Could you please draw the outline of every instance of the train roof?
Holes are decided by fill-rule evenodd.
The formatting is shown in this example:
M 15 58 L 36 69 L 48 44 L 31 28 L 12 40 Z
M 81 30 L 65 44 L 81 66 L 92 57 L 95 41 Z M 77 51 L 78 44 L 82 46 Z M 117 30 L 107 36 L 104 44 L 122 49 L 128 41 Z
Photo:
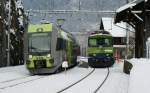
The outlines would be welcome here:
M 28 33 L 41 32 L 50 32 L 54 29 L 52 28 L 57 28 L 56 32 L 57 31 L 58 31 L 63 39 L 73 41 L 74 39 L 73 35 L 67 31 L 62 28 L 58 26 L 53 24 L 54 23 L 40 23 L 38 24 L 29 24 L 28 27 Z
M 39 24 L 29 24 L 28 27 L 28 31 L 29 33 L 36 32 L 51 32 L 52 30 L 52 25 L 53 27 L 52 23 L 41 23 Z
M 90 33 L 90 37 L 91 36 L 103 35 L 108 36 L 113 36 L 107 31 L 102 30 L 98 30 L 96 31 L 92 31 L 94 32 Z

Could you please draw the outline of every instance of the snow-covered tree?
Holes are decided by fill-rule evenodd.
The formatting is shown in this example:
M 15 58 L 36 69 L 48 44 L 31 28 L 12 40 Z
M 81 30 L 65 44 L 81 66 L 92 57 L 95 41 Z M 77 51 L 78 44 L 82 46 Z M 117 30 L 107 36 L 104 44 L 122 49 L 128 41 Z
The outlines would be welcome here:
M 5 9 L 6 1 L 4 0 L 0 0 L 0 66 L 5 66 L 6 64 L 6 47 L 7 49 L 6 44 L 6 31 L 5 33 L 6 29 L 5 31 L 6 23 L 6 19 L 5 21 L 6 17 L 6 14 L 5 16 L 6 12 Z
M 10 47 L 10 51 L 9 49 L 10 55 L 10 63 L 8 64 L 12 65 L 16 65 L 23 64 L 23 38 L 25 23 L 24 19 L 25 21 L 24 9 L 22 5 L 22 1 L 20 0 L 2 0 L 0 1 L 4 3 L 3 6 L 3 12 L 0 13 L 3 15 L 5 14 L 5 16 L 3 16 L 2 21 L 3 19 L 2 23 L 3 22 L 2 24 L 4 25 L 3 30 L 4 33 L 3 36 L 6 36 L 7 39 L 1 41 L 5 42 L 6 43 L 1 45 L 5 45 L 7 46 L 3 46 L 1 47 L 5 47 L 5 54 L 2 55 L 6 55 L 2 57 L 4 58 L 5 56 L 5 60 L 4 60 L 1 62 L 0 63 L 1 63 L 5 62 L 5 66 L 7 62 L 6 61 L 7 57 L 6 53 L 8 49 L 7 50 L 8 39 L 7 37 L 9 33 L 10 36 L 9 41 Z M 0 39 L 2 39 L 1 36 Z

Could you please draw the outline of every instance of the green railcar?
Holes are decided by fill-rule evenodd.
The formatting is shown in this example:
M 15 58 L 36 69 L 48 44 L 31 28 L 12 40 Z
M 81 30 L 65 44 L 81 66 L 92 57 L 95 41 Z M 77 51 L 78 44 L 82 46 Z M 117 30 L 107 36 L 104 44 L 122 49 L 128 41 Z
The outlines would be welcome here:
M 108 67 L 113 65 L 114 64 L 113 53 L 113 39 L 110 33 L 106 31 L 94 31 L 88 38 L 88 62 L 89 66 L 94 67 Z
M 69 33 L 51 23 L 42 23 L 40 24 L 30 24 L 28 25 L 27 40 L 25 47 L 26 49 L 25 58 L 26 56 L 26 66 L 29 71 L 33 74 L 38 74 L 53 73 L 57 72 L 60 70 L 62 70 L 62 63 L 65 61 L 69 62 L 68 63 L 68 68 L 77 64 L 76 60 L 78 55 L 75 51 L 77 50 L 78 45 L 72 35 L 72 34 Z

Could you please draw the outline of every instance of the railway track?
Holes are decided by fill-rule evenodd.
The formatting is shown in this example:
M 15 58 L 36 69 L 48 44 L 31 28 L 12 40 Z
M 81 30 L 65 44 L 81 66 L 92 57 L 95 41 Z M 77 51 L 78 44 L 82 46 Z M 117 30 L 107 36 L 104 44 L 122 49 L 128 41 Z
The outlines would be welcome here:
M 32 76 L 23 76 L 25 77 L 20 77 L 16 78 L 3 81 L 0 82 L 1 83 L 5 83 L 17 80 L 23 79 L 29 77 L 30 77 Z
M 2 81 L 0 83 L 0 89 L 5 89 L 11 87 L 13 87 L 23 84 L 37 80 L 42 79 L 40 78 L 45 78 L 48 76 L 37 76 L 33 75 L 35 76 L 28 76 L 20 77 L 8 80 Z M 68 70 L 67 69 L 67 71 L 68 71 Z
M 102 83 L 97 87 L 93 93 L 97 93 L 98 91 L 103 85 L 107 79 L 109 75 L 110 71 L 109 72 L 109 68 L 107 68 L 107 74 Z
M 82 81 L 89 76 L 95 71 L 95 67 L 91 72 L 87 74 L 87 75 L 76 82 L 64 88 L 57 92 L 57 93 L 61 93 L 68 89 L 72 87 L 78 83 Z
M 87 75 L 76 82 L 64 88 L 57 92 L 57 93 L 61 93 L 67 91 L 69 89 L 82 81 L 83 81 L 92 74 L 95 70 L 95 67 L 91 72 L 87 74 Z M 103 81 L 102 80 L 102 84 L 101 82 L 97 87 L 93 92 L 93 93 L 97 93 L 103 85 L 109 76 L 110 70 L 109 72 L 109 68 L 107 68 L 107 73 Z
M 26 83 L 41 79 L 41 78 L 45 78 L 47 76 L 23 76 L 25 77 L 21 77 L 13 79 L 0 82 L 0 88 L 1 90 L 6 89 L 12 87 L 14 87 L 20 85 L 26 84 Z M 93 72 L 95 72 L 95 68 L 94 67 L 92 71 L 91 71 L 85 76 L 79 80 L 68 86 L 56 92 L 59 93 L 60 93 L 68 91 L 68 89 L 72 89 L 72 87 L 78 84 L 79 82 L 79 85 L 81 81 L 86 81 L 89 76 L 91 78 Z M 107 68 L 107 73 L 105 77 L 104 75 L 104 79 L 102 78 L 101 80 L 103 79 L 103 81 L 101 81 L 102 83 L 98 84 L 95 88 L 97 89 L 91 88 L 95 90 L 93 92 L 91 91 L 93 93 L 97 93 L 104 84 L 107 79 L 108 79 L 110 71 L 109 72 L 109 68 Z
M 4 89 L 17 86 L 18 85 L 24 84 L 30 82 L 41 79 L 41 78 L 45 78 L 45 76 L 25 76 L 27 77 L 22 77 L 14 79 L 1 82 L 0 83 L 0 89 Z

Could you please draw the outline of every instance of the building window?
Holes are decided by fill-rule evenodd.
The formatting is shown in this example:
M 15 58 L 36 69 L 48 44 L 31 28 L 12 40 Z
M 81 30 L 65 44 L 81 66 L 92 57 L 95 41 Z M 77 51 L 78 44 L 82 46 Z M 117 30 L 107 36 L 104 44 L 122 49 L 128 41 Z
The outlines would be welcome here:
M 114 37 L 114 43 L 113 41 L 114 45 L 125 45 L 126 43 L 126 38 L 124 37 Z

